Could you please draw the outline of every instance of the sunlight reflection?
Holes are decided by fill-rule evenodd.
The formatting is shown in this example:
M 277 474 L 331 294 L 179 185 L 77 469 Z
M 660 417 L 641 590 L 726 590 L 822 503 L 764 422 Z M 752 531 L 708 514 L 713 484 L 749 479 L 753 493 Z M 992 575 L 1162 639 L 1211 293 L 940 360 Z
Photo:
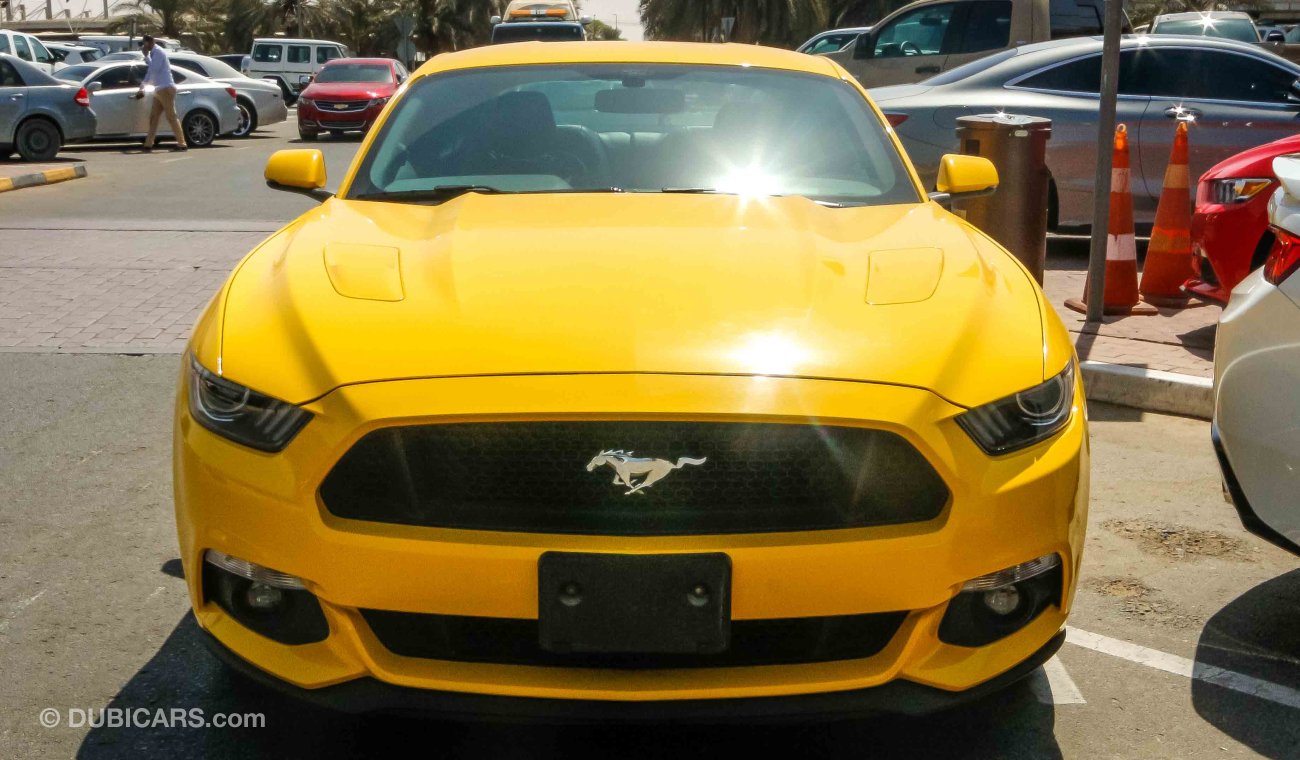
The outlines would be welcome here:
M 746 370 L 760 375 L 790 375 L 811 359 L 811 354 L 804 345 L 792 337 L 779 333 L 757 333 L 749 336 L 745 343 L 733 351 L 733 357 L 744 365 Z

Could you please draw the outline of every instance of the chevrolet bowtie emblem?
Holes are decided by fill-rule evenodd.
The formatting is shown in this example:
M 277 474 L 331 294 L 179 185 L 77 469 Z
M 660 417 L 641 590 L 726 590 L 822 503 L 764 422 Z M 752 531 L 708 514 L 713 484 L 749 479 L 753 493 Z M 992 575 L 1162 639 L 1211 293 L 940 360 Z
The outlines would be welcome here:
M 344 103 L 338 103 L 334 105 L 336 110 L 346 110 L 348 107 L 348 105 Z
M 653 458 L 634 457 L 632 451 L 614 450 L 607 450 L 599 453 L 589 462 L 586 469 L 590 472 L 603 465 L 609 465 L 616 473 L 613 483 L 629 488 L 623 495 L 638 493 L 666 477 L 675 470 L 687 465 L 702 465 L 707 461 L 707 457 L 698 458 L 684 457 L 678 458 L 675 464 L 669 460 Z

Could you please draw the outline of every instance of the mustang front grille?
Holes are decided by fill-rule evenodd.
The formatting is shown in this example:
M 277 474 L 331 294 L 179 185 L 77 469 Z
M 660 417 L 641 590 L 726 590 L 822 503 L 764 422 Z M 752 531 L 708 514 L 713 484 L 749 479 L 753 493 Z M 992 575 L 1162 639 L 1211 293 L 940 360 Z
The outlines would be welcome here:
M 798 424 L 598 421 L 434 424 L 383 428 L 367 434 L 340 459 L 319 487 L 324 506 L 335 516 L 376 522 L 480 530 L 636 536 L 766 532 L 849 528 L 923 521 L 939 516 L 950 492 L 926 459 L 900 436 L 883 430 Z
M 824 662 L 872 657 L 886 647 L 905 619 L 907 612 L 896 612 L 820 617 L 731 621 L 731 641 L 726 651 L 710 654 L 635 654 L 621 655 L 578 653 L 561 654 L 542 649 L 538 642 L 538 620 L 439 615 L 362 609 L 361 614 L 384 648 L 400 656 L 466 662 L 540 666 L 636 669 L 727 667 Z

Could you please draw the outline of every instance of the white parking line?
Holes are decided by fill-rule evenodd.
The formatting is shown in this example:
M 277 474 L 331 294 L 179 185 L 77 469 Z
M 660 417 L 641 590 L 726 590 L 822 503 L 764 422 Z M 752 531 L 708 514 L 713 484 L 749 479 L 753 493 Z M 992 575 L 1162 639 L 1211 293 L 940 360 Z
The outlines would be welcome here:
M 166 159 L 161 163 L 170 163 L 178 161 L 186 160 L 192 157 L 189 156 L 183 156 L 174 158 Z
M 1058 657 L 1054 656 L 1031 676 L 1030 688 L 1040 703 L 1057 705 L 1066 704 L 1086 704 L 1086 700 Z
M 47 591 L 43 589 L 28 599 L 18 601 L 12 604 L 12 610 L 5 620 L 0 620 L 0 633 L 6 632 L 12 620 L 17 617 L 18 613 L 42 597 Z
M 1208 683 L 1289 707 L 1300 709 L 1300 690 L 1285 686 L 1237 672 L 1195 662 L 1186 658 L 1102 635 L 1067 626 L 1067 642 L 1080 647 L 1123 659 L 1155 669 Z

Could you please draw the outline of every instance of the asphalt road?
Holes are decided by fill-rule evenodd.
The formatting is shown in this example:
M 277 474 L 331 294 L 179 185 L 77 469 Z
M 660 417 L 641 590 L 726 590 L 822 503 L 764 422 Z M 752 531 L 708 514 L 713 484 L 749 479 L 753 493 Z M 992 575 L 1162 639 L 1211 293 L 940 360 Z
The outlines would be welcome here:
M 291 121 L 251 141 L 182 155 L 122 153 L 120 148 L 86 150 L 90 178 L 0 197 L 0 509 L 0 758 L 325 757 L 401 754 L 447 757 L 707 757 L 744 753 L 759 757 L 1300 757 L 1300 561 L 1246 534 L 1222 496 L 1206 423 L 1112 407 L 1093 407 L 1093 508 L 1083 576 L 1068 641 L 1054 662 L 1021 685 L 983 702 L 922 720 L 871 720 L 831 725 L 669 728 L 493 726 L 455 724 L 388 716 L 341 716 L 310 709 L 233 680 L 201 647 L 179 572 L 170 494 L 170 415 L 179 358 L 169 336 L 217 285 L 224 269 L 267 230 L 311 206 L 309 199 L 264 188 L 260 166 L 273 149 L 293 146 Z M 50 267 L 52 286 L 102 287 L 132 325 L 165 312 L 169 324 L 145 356 L 123 356 L 108 343 L 70 355 L 5 341 L 6 324 L 20 324 L 21 294 L 4 290 L 4 271 L 56 260 L 76 266 Z M 69 727 L 69 718 L 108 707 L 263 713 L 263 729 Z M 336 182 L 356 145 L 321 141 Z M 84 298 L 55 315 L 73 328 Z M 144 248 L 166 252 L 145 266 L 134 253 Z M 159 272 L 174 275 L 142 291 L 139 282 Z M 42 727 L 41 712 L 56 709 L 61 725 Z

